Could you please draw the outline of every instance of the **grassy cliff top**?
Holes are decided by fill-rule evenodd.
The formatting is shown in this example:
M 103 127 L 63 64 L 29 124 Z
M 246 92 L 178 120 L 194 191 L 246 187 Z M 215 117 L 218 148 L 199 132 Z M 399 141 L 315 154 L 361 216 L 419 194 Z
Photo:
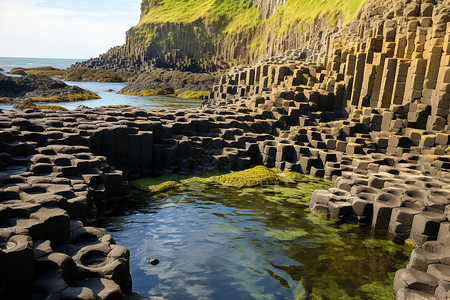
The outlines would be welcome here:
M 251 0 L 158 0 L 158 5 L 149 10 L 145 16 L 141 19 L 140 24 L 149 23 L 163 23 L 167 22 L 182 23 L 190 23 L 203 18 L 207 23 L 218 22 L 228 22 L 241 12 L 252 7 L 254 2 Z
M 275 13 L 268 19 L 264 21 L 258 12 L 257 5 L 251 0 L 158 0 L 158 5 L 150 9 L 142 18 L 138 26 L 149 23 L 164 23 L 168 22 L 177 23 L 191 23 L 198 20 L 202 20 L 207 24 L 216 24 L 225 33 L 230 34 L 260 27 L 264 23 L 279 30 L 287 29 L 295 24 L 306 25 L 318 17 L 328 16 L 333 23 L 334 23 L 342 13 L 347 23 L 355 17 L 359 9 L 367 0 L 285 0 L 287 1 L 276 9 Z

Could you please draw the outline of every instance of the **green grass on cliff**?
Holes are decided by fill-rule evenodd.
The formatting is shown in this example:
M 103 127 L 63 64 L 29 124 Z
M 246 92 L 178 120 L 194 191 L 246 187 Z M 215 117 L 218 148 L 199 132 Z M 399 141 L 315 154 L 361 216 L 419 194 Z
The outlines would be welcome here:
M 344 17 L 344 24 L 354 19 L 358 11 L 367 0 L 287 0 L 286 3 L 277 8 L 275 12 L 267 21 L 270 27 L 277 28 L 282 31 L 295 24 L 299 24 L 300 29 L 301 28 L 308 25 L 317 18 L 326 17 L 335 25 L 341 13 Z
M 257 7 L 252 0 L 158 0 L 158 5 L 149 10 L 137 26 L 138 28 L 147 23 L 191 23 L 198 20 L 202 20 L 207 24 L 217 24 L 224 34 L 233 34 L 242 32 L 248 29 L 256 29 L 261 28 L 264 23 L 271 28 L 283 31 L 293 26 L 300 25 L 300 28 L 308 24 L 316 18 L 326 16 L 335 24 L 339 16 L 343 13 L 345 22 L 351 21 L 356 15 L 359 9 L 367 0 L 287 0 L 285 3 L 278 7 L 274 14 L 267 20 L 262 20 Z
M 139 24 L 140 25 L 147 23 L 163 23 L 167 22 L 182 23 L 191 23 L 202 18 L 206 23 L 219 22 L 223 22 L 227 23 L 240 13 L 253 6 L 253 0 L 159 0 L 158 5 L 149 10 L 145 16 L 141 20 Z

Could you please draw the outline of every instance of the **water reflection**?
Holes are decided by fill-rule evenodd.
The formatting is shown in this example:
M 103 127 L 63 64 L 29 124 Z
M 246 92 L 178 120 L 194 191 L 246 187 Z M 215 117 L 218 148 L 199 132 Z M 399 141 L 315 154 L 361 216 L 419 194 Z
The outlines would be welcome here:
M 274 204 L 266 199 L 277 194 L 276 187 L 238 191 L 216 187 L 208 190 L 175 192 L 159 198 L 141 197 L 137 203 L 144 207 L 125 210 L 104 224 L 109 232 L 113 232 L 116 241 L 131 250 L 131 267 L 133 279 L 133 290 L 146 296 L 158 295 L 171 299 L 313 299 L 319 297 L 326 299 L 393 299 L 390 286 L 393 272 L 407 263 L 410 248 L 396 244 L 389 239 L 386 232 L 375 232 L 370 228 L 351 225 L 336 225 L 311 216 L 305 211 L 306 206 L 285 201 Z M 146 261 L 150 257 L 158 258 L 160 262 L 156 267 Z

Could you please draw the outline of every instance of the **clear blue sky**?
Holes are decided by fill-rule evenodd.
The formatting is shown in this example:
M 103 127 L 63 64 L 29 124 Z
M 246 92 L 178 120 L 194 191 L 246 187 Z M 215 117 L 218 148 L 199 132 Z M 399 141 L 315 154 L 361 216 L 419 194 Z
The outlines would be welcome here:
M 58 58 L 86 58 L 95 57 L 114 46 L 120 45 L 125 42 L 125 32 L 139 21 L 141 0 L 0 0 L 0 57 L 35 57 Z

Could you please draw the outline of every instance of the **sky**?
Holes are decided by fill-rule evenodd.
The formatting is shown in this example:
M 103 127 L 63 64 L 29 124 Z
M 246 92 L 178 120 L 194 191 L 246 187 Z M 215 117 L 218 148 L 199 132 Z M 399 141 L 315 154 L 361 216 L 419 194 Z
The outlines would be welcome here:
M 140 6 L 141 0 L 0 0 L 0 57 L 29 57 L 85 59 L 98 56 L 115 46 L 125 44 L 125 31 L 138 23 L 140 14 Z

